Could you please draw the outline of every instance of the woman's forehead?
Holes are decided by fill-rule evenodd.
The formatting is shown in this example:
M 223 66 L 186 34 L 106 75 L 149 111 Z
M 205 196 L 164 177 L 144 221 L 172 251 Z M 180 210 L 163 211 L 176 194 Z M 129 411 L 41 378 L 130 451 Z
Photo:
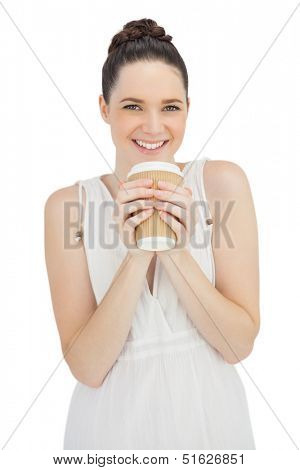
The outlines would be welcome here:
M 121 68 L 119 78 L 115 88 L 115 98 L 119 101 L 127 97 L 134 97 L 146 101 L 148 96 L 150 100 L 160 101 L 164 99 L 170 99 L 177 98 L 181 100 L 185 92 L 182 80 L 179 72 L 173 67 L 166 65 L 166 67 L 160 67 L 160 63 L 150 63 L 145 65 L 145 63 L 137 62 L 139 63 L 126 65 Z

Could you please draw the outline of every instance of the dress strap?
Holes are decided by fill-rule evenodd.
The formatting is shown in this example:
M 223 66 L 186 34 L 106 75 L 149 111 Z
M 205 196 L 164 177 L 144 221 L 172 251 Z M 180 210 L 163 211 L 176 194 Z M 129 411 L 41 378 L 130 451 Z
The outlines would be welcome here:
M 76 233 L 75 234 L 75 241 L 78 242 L 83 239 L 83 233 L 84 235 L 83 228 L 83 199 L 82 195 L 83 189 L 83 182 L 80 180 L 75 182 L 78 186 L 78 202 L 79 206 L 78 213 L 79 211 L 78 224 L 78 229 Z
M 205 214 L 205 221 L 207 226 L 213 225 L 213 221 L 211 213 L 209 207 L 206 195 L 206 191 L 205 190 L 203 172 L 204 174 L 204 166 L 206 161 L 211 159 L 207 157 L 205 157 L 201 160 L 200 160 L 198 165 L 197 166 L 197 172 L 196 179 L 197 179 L 200 192 L 202 200 L 204 204 Z

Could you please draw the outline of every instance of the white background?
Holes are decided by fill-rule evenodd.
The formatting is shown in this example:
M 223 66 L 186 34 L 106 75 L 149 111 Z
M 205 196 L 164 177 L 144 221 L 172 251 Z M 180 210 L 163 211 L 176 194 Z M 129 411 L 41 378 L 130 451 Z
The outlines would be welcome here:
M 60 363 L 62 355 L 52 307 L 44 256 L 44 205 L 49 195 L 59 188 L 72 185 L 76 180 L 112 172 L 115 152 L 108 125 L 101 119 L 97 98 L 101 92 L 101 71 L 112 36 L 129 21 L 146 17 L 153 19 L 171 35 L 186 64 L 189 75 L 191 105 L 184 142 L 175 157 L 176 161 L 189 161 L 195 158 L 224 115 L 230 109 L 199 157 L 232 161 L 240 165 L 248 176 L 255 205 L 259 231 L 261 328 L 251 356 L 236 366 L 246 389 L 257 450 L 268 451 L 270 456 L 281 450 L 291 456 L 300 444 L 299 413 L 299 250 L 300 102 L 300 7 L 296 12 L 264 58 L 266 52 L 297 5 L 296 1 L 252 1 L 229 0 L 176 2 L 172 1 L 86 2 L 76 0 L 28 1 L 9 1 L 0 2 L 0 26 L 1 224 L 2 321 L 1 334 L 2 383 L 1 392 L 1 446 L 7 459 L 31 452 L 62 454 L 63 434 L 70 398 L 76 382 L 65 362 Z

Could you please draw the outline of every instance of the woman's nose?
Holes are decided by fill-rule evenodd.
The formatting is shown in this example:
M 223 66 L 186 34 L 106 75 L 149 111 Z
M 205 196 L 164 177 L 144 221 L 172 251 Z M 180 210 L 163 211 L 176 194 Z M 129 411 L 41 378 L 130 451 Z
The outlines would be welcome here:
M 163 132 L 164 131 L 164 127 L 163 118 L 160 114 L 154 113 L 150 113 L 148 114 L 147 114 L 143 123 L 143 132 L 148 133 L 155 134 L 159 134 Z

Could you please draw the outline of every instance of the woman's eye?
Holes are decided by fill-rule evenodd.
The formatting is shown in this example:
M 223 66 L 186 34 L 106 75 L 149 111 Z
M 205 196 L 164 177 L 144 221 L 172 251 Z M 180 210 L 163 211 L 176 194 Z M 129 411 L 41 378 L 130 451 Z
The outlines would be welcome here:
M 165 107 L 168 108 L 174 108 L 172 109 L 177 110 L 181 109 L 174 105 L 169 105 Z M 138 105 L 127 105 L 123 107 L 126 109 L 133 109 L 130 107 L 138 107 Z
M 134 107 L 138 105 L 127 105 L 123 107 L 126 109 L 128 109 L 133 106 Z
M 167 105 L 169 106 L 165 106 L 169 108 L 175 108 L 173 109 L 177 110 L 181 109 L 174 105 Z

